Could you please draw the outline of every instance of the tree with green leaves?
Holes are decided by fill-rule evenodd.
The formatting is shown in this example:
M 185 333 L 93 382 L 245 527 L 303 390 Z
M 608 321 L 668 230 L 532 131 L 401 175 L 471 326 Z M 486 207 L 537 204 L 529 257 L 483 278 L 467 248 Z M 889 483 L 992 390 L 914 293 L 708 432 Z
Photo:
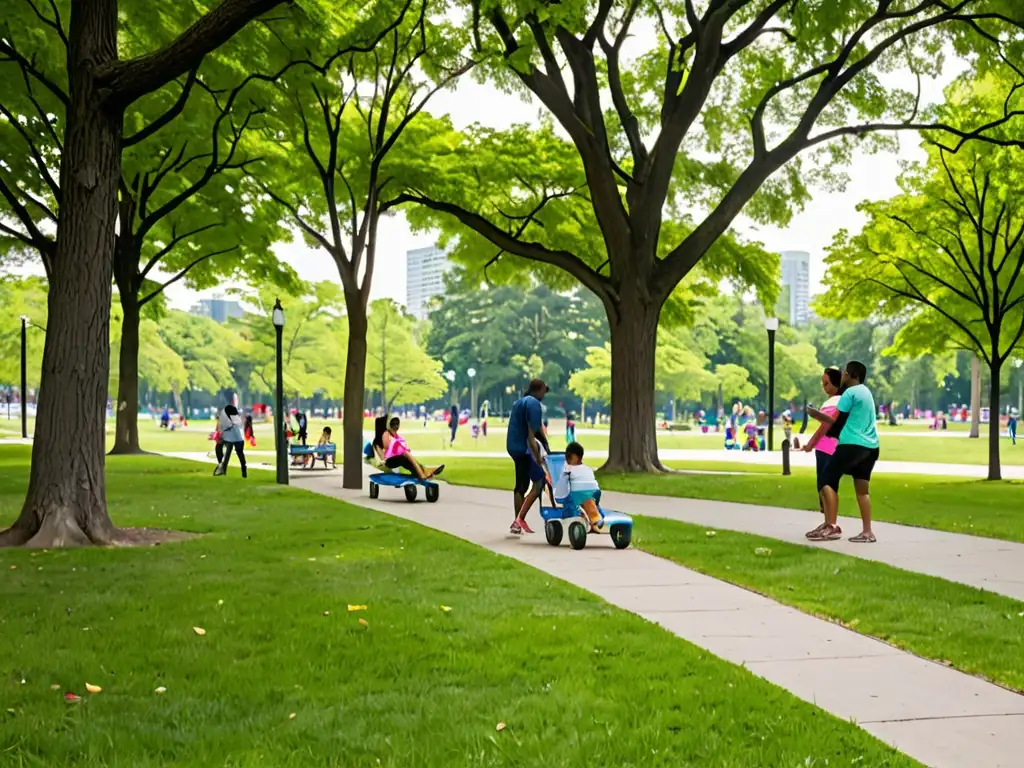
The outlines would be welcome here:
M 477 369 L 477 389 L 498 401 L 512 384 L 518 392 L 529 379 L 539 375 L 555 392 L 565 386 L 571 374 L 584 367 L 587 347 L 604 345 L 608 337 L 603 309 L 587 292 L 578 290 L 560 294 L 543 285 L 529 284 L 524 287 L 480 284 L 461 272 L 449 279 L 448 288 L 431 312 L 427 344 L 429 354 L 444 361 L 446 368 L 463 372 L 472 367 Z M 527 362 L 534 355 L 541 362 L 536 368 Z
M 28 328 L 26 339 L 26 370 L 27 386 L 35 390 L 39 387 L 43 349 L 45 339 L 46 307 L 47 288 L 44 280 L 34 277 L 21 278 L 10 276 L 0 276 L 0 305 L 4 308 L 2 329 L 0 333 L 0 385 L 20 387 L 21 369 L 21 317 L 27 318 Z
M 428 355 L 417 337 L 415 320 L 390 299 L 377 299 L 369 307 L 367 341 L 368 355 L 365 386 L 368 391 L 378 393 L 385 413 L 390 413 L 395 403 L 417 404 L 440 397 L 447 391 L 448 383 L 442 375 L 442 363 Z
M 344 388 L 345 362 L 342 352 L 345 345 L 347 323 L 343 316 L 344 298 L 336 282 L 321 281 L 291 293 L 282 295 L 271 287 L 264 287 L 246 298 L 254 307 L 241 318 L 229 324 L 229 328 L 237 333 L 234 357 L 236 372 L 244 371 L 247 377 L 239 383 L 244 391 L 274 393 L 276 386 L 276 332 L 272 323 L 272 307 L 280 296 L 286 315 L 282 344 L 282 368 L 285 391 L 299 400 L 318 393 L 330 398 L 340 398 Z
M 252 27 L 192 69 L 177 89 L 160 89 L 137 100 L 124 114 L 126 133 L 121 140 L 121 167 L 113 273 L 120 303 L 118 370 L 110 379 L 119 381 L 113 454 L 139 452 L 137 421 L 141 315 L 148 306 L 154 319 L 162 310 L 149 302 L 162 301 L 163 289 L 183 279 L 194 289 L 210 288 L 229 276 L 289 285 L 295 274 L 276 260 L 270 245 L 285 234 L 274 209 L 242 172 L 259 163 L 258 148 L 249 133 L 263 110 L 252 104 L 244 111 L 233 108 L 244 85 L 258 75 L 239 76 L 236 62 L 260 60 L 259 51 L 270 49 L 263 57 L 275 63 L 291 55 L 268 28 Z M 36 112 L 23 124 L 1 103 L 0 110 L 26 151 L 16 175 L 10 174 L 10 188 L 31 193 L 38 204 L 25 210 L 32 223 L 13 230 L 8 242 L 34 246 L 47 270 L 54 242 L 46 233 L 47 224 L 55 224 L 62 192 L 50 165 L 58 165 L 63 147 L 64 120 L 47 118 L 67 96 L 68 72 L 63 67 L 54 70 L 50 79 L 59 93 L 36 93 L 28 79 L 18 83 Z M 126 55 L 168 42 L 173 31 L 191 21 L 191 10 L 181 5 L 160 16 L 160 24 L 147 23 L 150 7 L 128 2 L 122 9 L 130 31 L 121 47 Z M 34 55 L 58 63 L 68 62 L 68 40 L 63 24 L 67 3 L 53 3 L 53 24 L 42 26 Z
M 134 36 L 121 26 L 125 18 L 117 0 L 77 0 L 64 18 L 56 1 L 45 7 L 37 0 L 19 0 L 6 6 L 0 43 L 0 65 L 7 76 L 1 79 L 0 101 L 23 127 L 22 120 L 64 125 L 53 138 L 61 143 L 59 158 L 47 154 L 31 158 L 50 195 L 58 199 L 59 214 L 39 198 L 0 182 L 0 193 L 24 231 L 4 225 L 3 233 L 37 240 L 40 233 L 29 210 L 46 206 L 56 223 L 56 239 L 44 257 L 49 281 L 47 332 L 29 488 L 22 512 L 10 530 L 0 533 L 0 544 L 54 546 L 112 542 L 118 535 L 106 511 L 104 468 L 105 415 L 108 378 L 110 310 L 125 113 L 134 103 L 199 67 L 203 60 L 254 19 L 281 4 L 280 0 L 225 0 L 203 15 L 190 6 L 189 26 L 163 43 L 124 53 L 118 42 L 129 45 Z M 60 57 L 38 56 L 42 30 L 56 32 L 67 46 L 66 66 Z M 44 106 L 33 94 L 44 94 L 52 108 Z M 69 73 L 66 90 L 62 85 L 60 71 Z M 74 418 L 75 430 L 65 427 Z M 309 0 L 306 11 L 317 6 Z
M 641 3 L 636 0 L 550 3 L 534 0 L 513 4 L 469 0 L 467 16 L 478 55 L 488 57 L 482 66 L 496 86 L 525 93 L 545 110 L 547 120 L 537 129 L 521 125 L 504 132 L 476 126 L 448 156 L 437 158 L 429 183 L 401 197 L 457 225 L 466 263 L 493 266 L 504 254 L 529 260 L 546 282 L 563 276 L 591 290 L 607 310 L 613 350 L 611 444 L 607 469 L 633 471 L 658 470 L 654 409 L 656 333 L 662 310 L 678 284 L 700 264 L 724 271 L 757 270 L 761 251 L 730 236 L 730 227 L 740 211 L 755 221 L 782 224 L 809 198 L 809 182 L 841 183 L 840 169 L 857 146 L 880 147 L 879 131 L 947 129 L 962 136 L 983 133 L 921 119 L 917 94 L 882 83 L 881 73 L 899 67 L 925 77 L 941 70 L 943 44 L 954 37 L 962 48 L 986 48 L 992 61 L 1022 24 L 1010 2 L 996 8 L 989 0 L 963 0 L 957 3 L 844 0 L 719 0 Z M 639 53 L 630 57 L 628 40 L 643 35 Z M 814 166 L 799 161 L 807 152 L 822 157 Z
M 859 318 L 873 313 L 891 319 L 899 328 L 893 343 L 894 352 L 907 356 L 928 352 L 940 354 L 954 348 L 970 350 L 987 365 L 990 376 L 989 400 L 992 414 L 989 443 L 988 480 L 1001 479 L 998 420 L 1002 370 L 1024 337 L 1024 220 L 1020 213 L 1024 205 L 1020 169 L 1024 154 L 1019 149 L 972 144 L 953 154 L 940 147 L 929 146 L 929 162 L 909 169 L 900 180 L 903 194 L 889 200 L 861 205 L 869 219 L 860 234 L 839 233 L 827 258 L 829 292 L 820 304 L 830 315 Z
M 306 43 L 326 62 L 322 67 L 295 68 L 279 81 L 269 109 L 277 122 L 264 136 L 277 147 L 272 178 L 259 180 L 264 192 L 283 209 L 311 245 L 324 249 L 336 264 L 345 297 L 348 334 L 343 436 L 344 488 L 362 487 L 363 407 L 367 352 L 367 313 L 375 263 L 379 223 L 391 200 L 410 185 L 420 186 L 432 172 L 432 154 L 450 145 L 451 126 L 422 112 L 432 96 L 471 68 L 474 62 L 461 56 L 460 33 L 425 0 L 397 0 L 376 4 L 373 24 L 383 30 L 369 45 L 352 47 L 345 42 L 348 29 L 331 26 L 309 33 Z

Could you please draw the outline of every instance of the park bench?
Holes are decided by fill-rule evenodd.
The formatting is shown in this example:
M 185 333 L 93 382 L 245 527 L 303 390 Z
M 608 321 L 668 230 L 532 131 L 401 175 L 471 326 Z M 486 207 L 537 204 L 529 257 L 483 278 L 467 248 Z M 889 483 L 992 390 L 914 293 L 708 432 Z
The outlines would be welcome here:
M 289 455 L 293 457 L 304 457 L 301 466 L 309 469 L 314 468 L 317 459 L 323 460 L 325 469 L 328 469 L 328 457 L 330 460 L 330 468 L 336 468 L 336 444 L 332 443 L 328 443 L 321 445 L 314 445 L 306 446 L 299 444 L 293 444 L 289 445 Z

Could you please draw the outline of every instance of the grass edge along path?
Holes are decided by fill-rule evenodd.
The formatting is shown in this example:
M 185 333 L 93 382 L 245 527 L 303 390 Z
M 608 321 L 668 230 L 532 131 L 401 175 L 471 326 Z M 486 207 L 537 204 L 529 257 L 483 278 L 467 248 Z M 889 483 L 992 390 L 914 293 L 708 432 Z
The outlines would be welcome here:
M 204 534 L 200 539 L 153 548 L 44 551 L 0 550 L 0 621 L 10 649 L 0 659 L 0 753 L 5 764 L 119 766 L 189 765 L 278 766 L 620 765 L 779 766 L 830 765 L 917 766 L 916 762 L 859 729 L 621 609 L 534 569 L 422 526 L 294 488 L 277 487 L 266 473 L 214 480 L 205 466 L 157 457 L 120 457 L 108 460 L 108 496 L 114 520 L 120 525 L 178 528 Z M 0 447 L 0 524 L 11 522 L 18 510 L 27 480 L 27 449 Z M 68 705 L 64 691 L 79 693 L 85 700 Z M 84 691 L 86 681 L 104 690 L 91 695 Z
M 1024 483 L 1010 481 L 994 483 L 960 478 L 945 478 L 937 476 L 876 474 L 871 481 L 873 518 L 878 521 L 1024 543 L 1024 516 L 1019 513 L 1020 502 L 1024 495 Z M 712 462 L 668 462 L 669 468 L 719 474 L 599 475 L 600 486 L 607 491 L 731 502 L 810 511 L 817 509 L 813 469 L 794 468 L 792 476 L 784 477 L 776 467 L 753 465 L 748 467 Z M 499 459 L 452 459 L 446 463 L 444 479 L 453 484 L 506 490 L 512 488 L 511 461 Z M 851 481 L 845 477 L 840 492 L 841 504 L 849 514 L 856 515 Z M 809 517 L 809 528 L 816 522 Z

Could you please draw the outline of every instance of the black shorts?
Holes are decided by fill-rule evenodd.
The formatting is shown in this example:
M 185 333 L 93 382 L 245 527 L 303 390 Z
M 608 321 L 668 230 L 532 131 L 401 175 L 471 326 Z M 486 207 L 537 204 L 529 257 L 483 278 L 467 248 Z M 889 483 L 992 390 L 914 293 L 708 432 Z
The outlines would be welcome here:
M 385 464 L 389 469 L 405 469 L 411 473 L 416 474 L 414 465 L 409 456 L 405 454 L 392 456 L 391 458 L 386 459 Z
M 845 475 L 851 476 L 855 480 L 869 481 L 875 464 L 879 457 L 879 448 L 871 449 L 861 446 L 847 444 L 837 446 L 836 450 L 824 471 L 820 480 L 821 487 L 829 487 L 838 492 L 841 478 Z
M 820 491 L 824 484 L 825 472 L 833 456 L 817 449 L 815 451 L 817 482 L 817 488 Z
M 511 455 L 515 468 L 515 480 L 514 493 L 526 495 L 531 485 L 542 481 L 545 476 L 543 469 L 538 466 L 531 453 Z

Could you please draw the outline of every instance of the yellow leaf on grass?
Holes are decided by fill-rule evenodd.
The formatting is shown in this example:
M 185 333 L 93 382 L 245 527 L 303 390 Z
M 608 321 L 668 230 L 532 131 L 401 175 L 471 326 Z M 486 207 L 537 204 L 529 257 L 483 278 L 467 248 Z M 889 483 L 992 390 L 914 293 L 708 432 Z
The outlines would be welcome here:
M 205 636 L 206 632 L 204 628 L 196 626 L 194 626 L 193 629 L 194 633 L 199 636 Z
M 167 691 L 166 687 L 162 686 L 156 688 L 154 692 L 159 695 L 161 695 Z
M 359 624 L 365 627 L 369 626 L 368 622 L 365 619 L 361 618 L 358 620 Z
M 296 713 L 290 713 L 289 715 L 289 719 L 292 720 L 296 718 Z
M 61 685 L 55 683 L 50 686 L 51 691 L 52 690 L 59 690 L 61 689 Z
M 102 688 L 99 686 L 91 684 L 86 682 L 85 686 L 87 691 L 93 694 L 101 692 Z
M 496 726 L 496 731 L 503 731 L 506 727 L 506 723 L 502 722 L 499 722 Z
M 347 607 L 349 612 L 363 611 L 368 610 L 368 606 L 364 605 L 355 605 L 349 604 Z
M 442 611 L 446 612 L 446 613 L 451 611 L 453 609 L 449 606 L 441 605 L 440 608 Z

